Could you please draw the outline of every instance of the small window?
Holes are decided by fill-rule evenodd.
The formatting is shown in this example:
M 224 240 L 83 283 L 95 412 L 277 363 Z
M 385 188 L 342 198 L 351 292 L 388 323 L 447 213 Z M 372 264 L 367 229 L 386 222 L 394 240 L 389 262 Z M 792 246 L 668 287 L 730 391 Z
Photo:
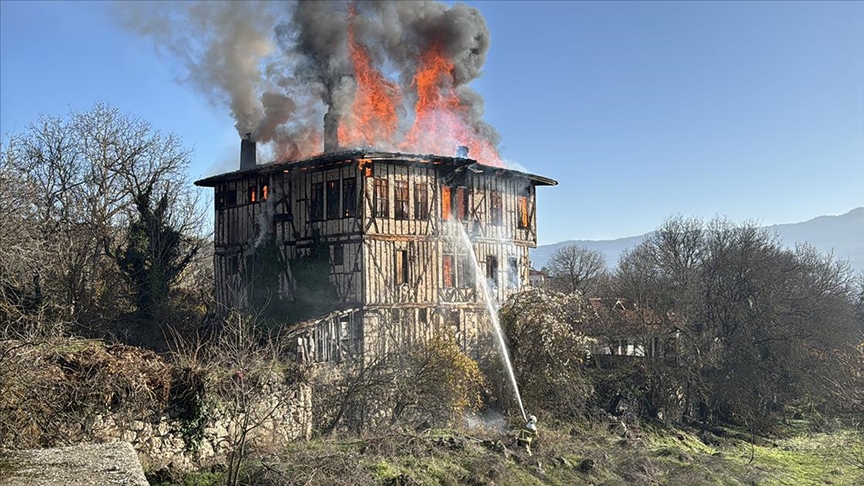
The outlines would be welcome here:
M 528 196 L 518 196 L 518 227 L 521 229 L 525 229 L 529 227 Z
M 518 289 L 520 285 L 519 271 L 518 264 L 518 259 L 514 257 L 508 258 L 508 287 L 511 289 Z
M 323 219 L 323 204 L 324 190 L 323 183 L 319 182 L 317 183 L 313 183 L 311 187 L 310 204 L 310 217 L 311 221 L 319 221 Z
M 326 207 L 327 205 L 326 215 L 327 219 L 335 219 L 339 218 L 339 212 L 340 196 L 339 191 L 340 187 L 339 180 L 331 180 L 326 182 Z
M 248 190 L 248 202 L 251 203 L 257 202 L 257 187 L 255 186 L 250 186 Z
M 263 184 L 261 188 L 261 196 L 260 200 L 263 201 L 267 201 L 269 196 L 269 189 L 267 184 Z
M 356 178 L 352 177 L 343 179 L 343 217 L 352 217 L 356 216 L 357 199 L 356 182 Z
M 498 262 L 497 257 L 489 255 L 491 256 L 487 256 L 486 265 L 486 276 L 487 280 L 491 280 L 494 286 L 498 284 Z
M 449 254 L 445 254 L 442 259 L 443 279 L 443 288 L 454 288 L 454 256 Z
M 414 212 L 414 216 L 415 220 L 428 220 L 429 216 L 428 199 L 428 185 L 423 183 L 416 183 L 414 187 L 415 196 L 414 205 L 415 203 Z
M 441 206 L 441 216 L 442 220 L 449 220 L 451 216 L 451 188 L 443 185 L 441 195 L 442 193 Z
M 239 259 L 237 255 L 231 255 L 228 260 L 228 274 L 233 275 L 239 273 Z
M 407 181 L 395 181 L 394 186 L 394 218 L 398 220 L 406 220 L 409 216 L 409 186 Z
M 408 271 L 408 254 L 407 250 L 397 250 L 395 254 L 395 264 L 394 268 L 395 274 L 395 284 L 398 285 L 407 284 L 409 280 Z
M 231 207 L 236 205 L 236 191 L 232 190 L 225 190 L 217 193 L 215 200 L 215 209 L 219 210 Z
M 388 180 L 381 178 L 375 178 L 374 181 L 375 186 L 374 201 L 375 217 L 384 218 L 389 218 L 388 187 Z
M 421 308 L 419 309 L 418 310 L 418 319 L 419 323 L 424 324 L 428 323 L 428 318 L 427 309 L 425 308 Z
M 502 200 L 502 196 L 500 191 L 491 191 L 490 196 L 490 213 L 491 223 L 495 225 L 500 225 L 503 221 Z
M 333 245 L 333 257 L 332 261 L 334 266 L 339 265 L 344 265 L 344 245 Z

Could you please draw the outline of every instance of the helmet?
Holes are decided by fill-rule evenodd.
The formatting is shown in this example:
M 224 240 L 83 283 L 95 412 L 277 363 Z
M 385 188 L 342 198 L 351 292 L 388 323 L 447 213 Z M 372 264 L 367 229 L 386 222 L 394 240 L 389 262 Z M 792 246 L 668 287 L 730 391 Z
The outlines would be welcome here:
M 537 421 L 537 417 L 534 415 L 529 415 L 528 420 L 529 422 L 536 423 Z

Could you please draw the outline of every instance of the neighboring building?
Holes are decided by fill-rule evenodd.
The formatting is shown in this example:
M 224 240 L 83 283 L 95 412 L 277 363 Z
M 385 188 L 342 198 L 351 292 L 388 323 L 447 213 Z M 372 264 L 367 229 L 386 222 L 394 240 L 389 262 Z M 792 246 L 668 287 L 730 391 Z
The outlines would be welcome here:
M 545 286 L 547 279 L 547 275 L 544 271 L 531 268 L 529 270 L 529 282 L 530 286 L 536 288 Z
M 255 143 L 244 139 L 241 149 L 241 170 L 202 179 L 195 184 L 215 189 L 215 272 L 217 301 L 226 307 L 244 307 L 244 277 L 247 267 L 253 264 L 256 246 L 273 236 L 288 261 L 306 254 L 314 244 L 325 243 L 330 249 L 330 280 L 337 289 L 340 311 L 305 326 L 298 354 L 312 361 L 333 361 L 353 353 L 386 349 L 391 339 L 410 343 L 439 329 L 450 329 L 464 350 L 474 349 L 488 318 L 467 248 L 459 243 L 457 227 L 445 220 L 458 221 L 469 233 L 481 274 L 491 285 L 493 297 L 500 301 L 529 284 L 529 248 L 536 247 L 536 186 L 557 185 L 554 180 L 526 173 L 483 165 L 469 158 L 356 150 L 255 166 Z M 287 264 L 281 287 L 284 297 L 290 299 L 295 285 Z
M 671 314 L 664 317 L 651 309 L 642 308 L 621 298 L 589 298 L 591 313 L 588 320 L 591 337 L 597 341 L 592 347 L 591 352 L 597 359 L 611 361 L 616 357 L 647 357 L 655 359 L 664 359 L 674 362 L 677 358 L 677 341 L 679 336 L 677 315 Z

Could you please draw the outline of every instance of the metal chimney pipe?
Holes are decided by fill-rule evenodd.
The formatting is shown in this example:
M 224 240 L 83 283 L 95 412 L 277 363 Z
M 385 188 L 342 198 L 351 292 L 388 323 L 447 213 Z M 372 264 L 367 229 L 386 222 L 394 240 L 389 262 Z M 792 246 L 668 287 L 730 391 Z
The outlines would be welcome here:
M 257 150 L 256 143 L 252 138 L 251 133 L 247 133 L 241 140 L 240 163 L 240 170 L 254 169 L 257 165 Z
M 334 113 L 328 111 L 324 116 L 324 153 L 329 153 L 336 152 L 339 147 L 338 135 L 339 117 Z

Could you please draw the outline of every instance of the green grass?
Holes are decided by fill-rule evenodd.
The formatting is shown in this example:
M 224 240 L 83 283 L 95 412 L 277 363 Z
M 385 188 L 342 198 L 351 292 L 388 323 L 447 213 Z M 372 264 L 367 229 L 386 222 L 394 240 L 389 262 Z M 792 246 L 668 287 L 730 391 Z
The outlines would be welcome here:
M 814 484 L 853 485 L 864 484 L 864 471 L 844 459 L 843 452 L 855 446 L 864 447 L 861 434 L 847 429 L 839 429 L 829 433 L 812 431 L 806 426 L 791 428 L 776 437 L 759 438 L 752 447 L 742 430 L 726 429 L 721 437 L 711 437 L 712 446 L 701 442 L 698 431 L 656 426 L 631 427 L 626 438 L 611 434 L 605 424 L 583 424 L 542 425 L 532 457 L 511 443 L 506 454 L 481 440 L 498 441 L 509 445 L 512 437 L 489 431 L 434 430 L 419 434 L 402 433 L 359 439 L 318 439 L 305 443 L 297 443 L 284 450 L 277 461 L 272 455 L 267 458 L 267 468 L 250 461 L 246 469 L 260 474 L 250 474 L 247 483 L 265 486 L 278 484 L 393 485 L 588 485 L 666 484 L 671 485 L 805 485 Z M 589 471 L 580 470 L 579 465 L 590 458 L 595 466 Z M 186 483 L 182 486 L 203 486 L 209 483 Z M 280 470 L 278 474 L 268 473 L 268 468 Z

